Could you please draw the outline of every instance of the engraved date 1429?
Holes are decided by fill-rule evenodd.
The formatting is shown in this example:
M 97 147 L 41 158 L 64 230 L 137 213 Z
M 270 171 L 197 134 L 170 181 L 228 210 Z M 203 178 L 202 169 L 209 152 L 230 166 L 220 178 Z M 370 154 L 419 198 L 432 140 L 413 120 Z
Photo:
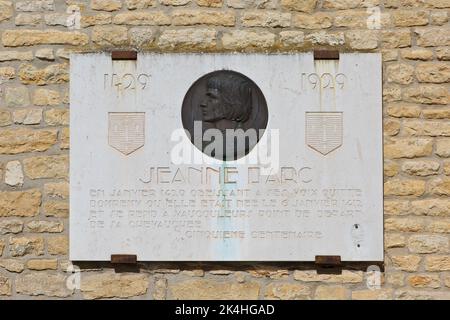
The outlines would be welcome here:
M 151 75 L 143 73 L 137 74 L 133 74 L 129 73 L 121 74 L 111 73 L 113 74 L 105 73 L 104 76 L 104 89 L 107 89 L 108 87 L 117 89 L 118 91 L 127 90 L 143 90 L 148 87 L 149 82 Z

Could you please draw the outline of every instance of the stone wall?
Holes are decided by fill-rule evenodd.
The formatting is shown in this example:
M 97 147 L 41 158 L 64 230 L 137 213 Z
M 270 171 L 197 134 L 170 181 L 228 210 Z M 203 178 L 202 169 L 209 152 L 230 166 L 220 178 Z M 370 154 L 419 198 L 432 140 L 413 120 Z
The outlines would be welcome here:
M 91 0 L 0 0 L 0 299 L 33 298 L 119 298 L 152 299 L 201 298 L 304 299 L 450 299 L 450 108 L 450 62 L 450 0 Z M 385 167 L 385 268 L 380 290 L 369 290 L 366 283 L 370 275 L 357 265 L 351 265 L 340 275 L 318 275 L 311 264 L 275 263 L 249 264 L 229 263 L 140 264 L 135 268 L 115 269 L 108 263 L 81 264 L 81 290 L 66 286 L 67 279 L 76 281 L 79 275 L 66 272 L 74 269 L 68 261 L 69 168 L 69 52 L 74 51 L 99 51 L 113 48 L 134 48 L 144 51 L 185 52 L 216 52 L 233 51 L 258 52 L 309 51 L 316 48 L 334 48 L 343 51 L 383 52 Z

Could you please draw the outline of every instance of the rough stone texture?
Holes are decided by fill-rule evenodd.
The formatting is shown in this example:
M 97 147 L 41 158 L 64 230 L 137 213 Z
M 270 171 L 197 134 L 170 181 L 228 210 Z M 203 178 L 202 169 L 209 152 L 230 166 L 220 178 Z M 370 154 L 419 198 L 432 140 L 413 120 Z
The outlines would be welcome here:
M 311 291 L 310 287 L 301 284 L 289 283 L 271 283 L 266 287 L 266 291 L 264 295 L 264 299 L 283 300 L 302 300 L 311 299 Z
M 148 279 L 146 275 L 132 274 L 102 274 L 100 275 L 82 275 L 81 288 L 84 298 L 88 299 L 111 298 L 117 297 L 120 298 L 125 298 L 142 295 L 146 293 L 148 289 Z
M 58 274 L 35 272 L 37 273 L 33 273 L 25 274 L 17 278 L 15 282 L 17 292 L 24 295 L 34 296 L 38 296 L 42 295 L 50 297 L 58 297 L 63 298 L 72 295 L 72 290 L 67 289 L 66 284 L 66 276 L 62 274 Z
M 67 177 L 68 173 L 68 168 L 69 164 L 67 155 L 61 155 L 57 156 L 49 156 L 35 157 L 24 159 L 23 163 L 26 176 L 31 179 L 50 178 L 62 178 Z
M 202 280 L 189 280 L 184 282 L 174 283 L 170 288 L 170 294 L 169 298 L 180 300 L 199 300 L 210 299 L 214 300 L 223 299 L 235 300 L 242 299 L 257 299 L 260 291 L 260 285 L 254 282 L 238 283 L 220 281 Z
M 42 237 L 32 236 L 28 237 L 14 237 L 10 238 L 9 247 L 10 245 L 10 254 L 14 257 L 28 255 L 44 255 L 44 241 Z
M 62 0 L 0 0 L 0 84 L 0 298 L 101 298 L 164 299 L 185 298 L 339 299 L 450 299 L 450 260 L 449 256 L 450 218 L 450 90 L 450 62 L 449 0 L 391 0 L 385 1 L 345 0 Z M 179 264 L 159 265 L 140 263 L 141 273 L 118 273 L 91 262 L 81 277 L 88 281 L 84 291 L 69 291 L 64 282 L 69 273 L 59 274 L 68 267 L 69 201 L 68 167 L 70 142 L 69 113 L 69 53 L 124 49 L 163 52 L 285 52 L 311 51 L 318 48 L 330 48 L 345 52 L 382 52 L 383 62 L 383 96 L 385 213 L 385 267 L 379 290 L 368 290 L 366 285 L 369 275 L 364 268 L 351 271 L 345 269 L 342 275 L 317 274 L 308 263 L 293 267 L 248 265 L 226 267 L 214 264 L 208 269 L 198 266 L 186 268 Z M 380 29 L 369 23 L 374 5 L 381 9 Z M 74 8 L 81 13 L 79 28 L 67 22 Z
M 41 203 L 41 192 L 37 189 L 31 189 L 24 191 L 6 191 L 0 192 L 0 217 L 18 216 L 21 217 L 29 217 L 37 215 L 39 212 L 39 207 Z
M 23 184 L 24 178 L 21 163 L 18 161 L 11 161 L 6 164 L 5 177 L 5 183 L 11 186 L 19 186 Z

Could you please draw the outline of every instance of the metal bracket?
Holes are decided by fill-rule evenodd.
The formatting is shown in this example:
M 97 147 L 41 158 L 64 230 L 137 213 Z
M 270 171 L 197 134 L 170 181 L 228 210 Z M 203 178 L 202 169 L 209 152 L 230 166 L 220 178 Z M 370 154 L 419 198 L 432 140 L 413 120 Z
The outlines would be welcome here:
M 111 257 L 111 263 L 114 264 L 136 264 L 137 262 L 137 255 L 119 254 L 112 254 Z
M 317 269 L 317 274 L 341 274 L 342 272 L 341 256 L 315 256 L 315 262 Z
M 337 50 L 327 50 L 317 49 L 315 50 L 314 51 L 314 60 L 339 60 L 339 51 Z
M 113 51 L 112 50 L 111 55 L 112 60 L 137 60 L 137 52 L 135 51 Z

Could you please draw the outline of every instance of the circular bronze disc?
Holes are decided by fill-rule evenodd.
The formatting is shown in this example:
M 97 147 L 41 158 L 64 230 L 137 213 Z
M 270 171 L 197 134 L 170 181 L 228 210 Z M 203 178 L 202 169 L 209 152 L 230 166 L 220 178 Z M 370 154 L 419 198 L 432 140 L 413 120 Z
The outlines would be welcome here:
M 189 132 L 191 142 L 200 150 L 209 156 L 222 160 L 236 160 L 248 154 L 258 142 L 267 126 L 268 118 L 267 104 L 264 95 L 257 85 L 249 78 L 238 72 L 226 70 L 221 70 L 206 74 L 194 82 L 185 95 L 182 107 L 182 121 L 184 129 Z

